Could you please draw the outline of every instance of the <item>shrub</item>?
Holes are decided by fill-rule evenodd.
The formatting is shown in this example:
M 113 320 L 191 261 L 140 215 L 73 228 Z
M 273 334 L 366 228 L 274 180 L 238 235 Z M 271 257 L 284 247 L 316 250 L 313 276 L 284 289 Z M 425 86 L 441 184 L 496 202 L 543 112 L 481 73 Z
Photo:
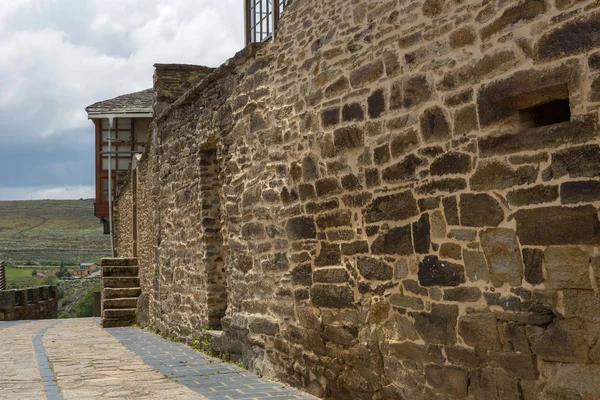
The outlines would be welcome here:
M 93 293 L 101 289 L 100 284 L 96 284 L 88 289 L 81 299 L 76 303 L 75 308 L 75 313 L 77 318 L 86 317 L 92 317 L 93 315 L 94 296 Z

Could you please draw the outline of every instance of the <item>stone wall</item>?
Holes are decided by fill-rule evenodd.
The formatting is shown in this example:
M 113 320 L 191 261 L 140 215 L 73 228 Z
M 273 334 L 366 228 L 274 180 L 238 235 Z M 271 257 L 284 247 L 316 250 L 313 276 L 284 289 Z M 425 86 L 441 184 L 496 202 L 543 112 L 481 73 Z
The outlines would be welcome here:
M 194 65 L 176 64 L 154 64 L 156 71 L 154 78 L 154 107 L 155 115 L 160 115 L 164 109 L 175 101 L 212 71 L 214 69 L 207 67 Z
M 316 0 L 294 3 L 286 9 L 275 44 L 248 47 L 210 74 L 162 112 L 153 125 L 152 147 L 139 168 L 140 218 L 140 266 L 143 294 L 148 300 L 147 322 L 184 340 L 203 334 L 216 304 L 227 305 L 221 324 L 228 351 L 241 355 L 255 372 L 277 378 L 322 397 L 364 399 L 596 399 L 600 394 L 600 248 L 600 146 L 598 121 L 600 105 L 600 2 L 588 0 L 461 1 L 457 0 L 378 0 L 353 2 Z M 128 239 L 118 240 L 120 253 L 130 246 Z M 117 206 L 130 201 L 123 192 Z M 222 291 L 222 278 L 226 278 L 226 297 Z
M 0 321 L 33 320 L 58 318 L 58 290 L 57 286 L 42 286 L 38 287 L 25 289 L 15 289 L 0 291 Z

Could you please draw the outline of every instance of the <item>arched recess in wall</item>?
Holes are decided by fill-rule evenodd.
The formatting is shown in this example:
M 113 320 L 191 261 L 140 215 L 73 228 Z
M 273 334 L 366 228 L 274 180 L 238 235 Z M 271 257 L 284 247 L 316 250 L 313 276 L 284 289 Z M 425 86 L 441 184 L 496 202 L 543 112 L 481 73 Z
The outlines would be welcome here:
M 210 325 L 215 328 L 221 328 L 221 319 L 225 314 L 227 307 L 227 279 L 224 260 L 223 247 L 221 195 L 222 186 L 219 179 L 220 168 L 217 156 L 217 149 L 215 141 L 209 140 L 200 147 L 200 196 L 203 254 L 203 262 L 206 275 L 205 285 L 206 295 L 207 312 Z

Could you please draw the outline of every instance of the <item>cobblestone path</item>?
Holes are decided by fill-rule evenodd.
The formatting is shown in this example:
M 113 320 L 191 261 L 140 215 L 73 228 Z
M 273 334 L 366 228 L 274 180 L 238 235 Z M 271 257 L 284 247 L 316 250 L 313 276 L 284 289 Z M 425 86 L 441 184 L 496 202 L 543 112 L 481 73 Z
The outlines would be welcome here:
M 45 391 L 36 356 L 33 340 L 38 332 L 57 322 L 55 321 L 38 321 L 29 323 L 0 323 L 0 359 L 0 399 L 39 400 L 45 398 Z
M 181 344 L 169 342 L 159 336 L 137 328 L 116 328 L 103 330 L 94 319 L 29 321 L 18 323 L 0 323 L 0 399 L 64 400 L 111 399 L 208 399 L 212 400 L 255 399 L 288 400 L 315 398 L 281 384 L 267 381 L 235 366 L 209 358 Z
M 182 344 L 170 342 L 150 332 L 134 328 L 112 328 L 107 330 L 129 349 L 138 354 L 148 363 L 170 378 L 174 379 L 211 400 L 226 400 L 259 399 L 280 400 L 317 399 L 282 384 L 268 381 L 232 364 L 222 362 L 213 358 L 209 358 Z

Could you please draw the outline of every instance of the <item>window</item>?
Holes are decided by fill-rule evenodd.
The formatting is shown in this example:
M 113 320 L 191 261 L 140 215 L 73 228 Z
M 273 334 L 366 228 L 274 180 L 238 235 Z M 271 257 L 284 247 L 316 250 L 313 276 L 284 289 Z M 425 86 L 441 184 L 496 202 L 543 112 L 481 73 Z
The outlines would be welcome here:
M 245 0 L 246 26 L 246 43 L 257 42 L 263 42 L 271 40 L 273 32 L 276 30 L 279 23 L 280 17 L 284 10 L 289 5 L 289 0 Z

